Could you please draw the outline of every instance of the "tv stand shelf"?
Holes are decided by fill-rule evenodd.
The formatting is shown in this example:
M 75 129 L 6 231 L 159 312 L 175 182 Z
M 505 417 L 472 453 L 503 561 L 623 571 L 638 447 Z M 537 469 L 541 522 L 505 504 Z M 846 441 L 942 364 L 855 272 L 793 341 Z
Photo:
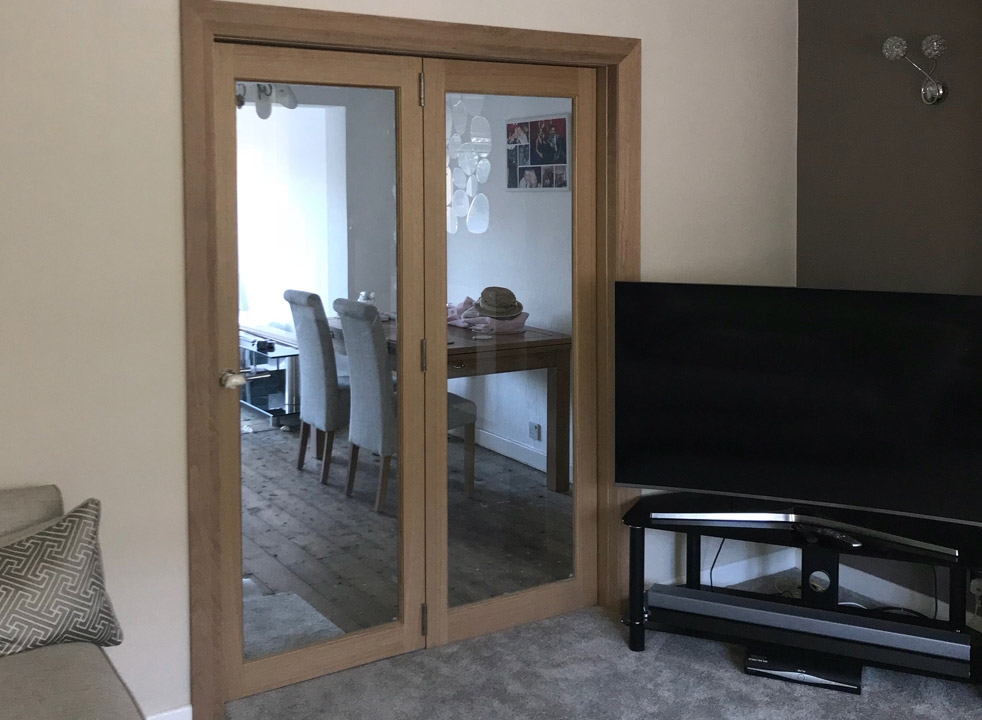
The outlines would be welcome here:
M 981 567 L 982 529 L 960 524 L 820 506 L 695 493 L 672 493 L 641 497 L 622 519 L 630 529 L 629 610 L 627 620 L 631 650 L 644 650 L 646 629 L 674 630 L 756 643 L 767 643 L 855 658 L 868 663 L 892 666 L 918 672 L 982 682 L 980 634 L 966 626 L 966 594 L 970 570 Z M 948 620 L 940 620 L 839 606 L 839 557 L 850 555 L 923 564 L 949 568 Z M 703 586 L 700 581 L 702 569 L 701 539 L 705 536 L 801 548 L 801 598 L 789 598 Z M 645 529 L 660 529 L 686 534 L 686 573 L 684 586 L 644 586 Z

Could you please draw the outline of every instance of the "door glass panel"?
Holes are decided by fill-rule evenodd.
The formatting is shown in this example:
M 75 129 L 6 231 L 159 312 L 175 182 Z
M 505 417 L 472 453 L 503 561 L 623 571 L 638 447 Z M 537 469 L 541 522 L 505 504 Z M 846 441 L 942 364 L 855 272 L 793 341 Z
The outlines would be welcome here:
M 236 113 L 240 356 L 250 378 L 241 391 L 241 447 L 244 656 L 247 661 L 313 644 L 397 620 L 400 606 L 399 476 L 392 436 L 399 427 L 389 357 L 366 356 L 361 346 L 344 340 L 344 328 L 334 307 L 335 299 L 368 300 L 380 317 L 369 319 L 369 330 L 394 328 L 397 305 L 396 99 L 394 90 L 238 81 L 235 88 L 241 106 Z M 364 392 L 363 374 L 357 382 L 352 369 L 378 367 L 393 402 L 384 403 Z M 349 420 L 358 412 L 363 432 L 353 476 Z M 383 473 L 388 491 L 376 510 Z M 300 290 L 287 301 L 283 293 Z
M 448 407 L 448 605 L 454 607 L 572 577 L 574 572 L 573 487 L 571 480 L 571 419 L 570 354 L 572 343 L 572 208 L 571 204 L 572 102 L 567 98 L 448 94 L 446 100 L 447 171 Z

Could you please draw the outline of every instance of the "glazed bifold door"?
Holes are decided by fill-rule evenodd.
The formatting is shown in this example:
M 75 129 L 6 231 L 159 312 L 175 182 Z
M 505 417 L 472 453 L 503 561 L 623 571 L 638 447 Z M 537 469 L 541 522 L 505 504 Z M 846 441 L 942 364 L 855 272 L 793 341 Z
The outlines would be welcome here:
M 421 59 L 217 44 L 214 76 L 218 282 L 214 289 L 220 320 L 216 333 L 226 391 L 214 417 L 221 458 L 219 472 L 222 629 L 226 698 L 233 699 L 423 646 L 424 562 L 424 382 L 420 354 L 423 337 L 423 281 L 422 109 L 418 100 Z
M 596 216 L 596 73 L 591 69 L 426 59 L 425 153 L 426 173 L 426 335 L 430 351 L 427 375 L 427 602 L 430 609 L 428 644 L 451 641 L 592 605 L 596 600 Z
M 214 527 L 199 529 L 218 554 L 219 576 L 206 578 L 218 604 L 223 696 L 230 700 L 397 654 L 593 605 L 597 596 L 597 411 L 596 73 L 590 69 L 470 62 L 217 43 L 213 84 L 215 279 L 217 379 L 223 388 L 210 417 L 219 460 L 210 494 L 217 508 Z

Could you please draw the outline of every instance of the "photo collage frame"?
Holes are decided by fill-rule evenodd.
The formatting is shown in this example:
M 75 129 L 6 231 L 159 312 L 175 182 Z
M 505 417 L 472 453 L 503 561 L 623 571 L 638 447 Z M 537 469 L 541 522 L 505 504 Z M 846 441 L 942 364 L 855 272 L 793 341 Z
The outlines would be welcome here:
M 565 115 L 541 118 L 517 119 L 506 123 L 507 171 L 507 189 L 526 191 L 568 191 L 570 186 L 569 141 L 570 117 Z

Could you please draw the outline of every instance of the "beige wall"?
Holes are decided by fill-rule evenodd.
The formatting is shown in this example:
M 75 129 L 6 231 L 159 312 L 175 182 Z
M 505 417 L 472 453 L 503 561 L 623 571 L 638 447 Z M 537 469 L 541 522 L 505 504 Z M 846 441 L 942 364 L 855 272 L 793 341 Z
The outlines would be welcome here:
M 149 715 L 189 703 L 181 171 L 178 0 L 4 0 L 0 6 L 0 62 L 4 110 L 0 115 L 0 337 L 7 343 L 0 389 L 0 487 L 57 481 L 70 505 L 92 495 L 104 500 L 103 540 L 109 586 L 126 633 L 125 643 L 110 654 Z M 392 0 L 321 0 L 316 8 L 640 37 L 644 42 L 643 272 L 644 278 L 789 283 L 794 281 L 796 3 L 785 0 L 633 0 L 485 3 L 478 18 L 467 11 L 473 4 L 424 0 L 412 5 Z
M 170 709 L 188 703 L 188 607 L 184 374 L 182 207 L 178 3 L 143 0 L 4 0 L 0 5 L 0 86 L 4 97 L 0 123 L 0 331 L 9 344 L 0 375 L 0 486 L 53 482 L 60 485 L 70 506 L 92 495 L 103 500 L 102 536 L 109 589 L 124 630 L 124 644 L 109 651 L 147 713 Z

